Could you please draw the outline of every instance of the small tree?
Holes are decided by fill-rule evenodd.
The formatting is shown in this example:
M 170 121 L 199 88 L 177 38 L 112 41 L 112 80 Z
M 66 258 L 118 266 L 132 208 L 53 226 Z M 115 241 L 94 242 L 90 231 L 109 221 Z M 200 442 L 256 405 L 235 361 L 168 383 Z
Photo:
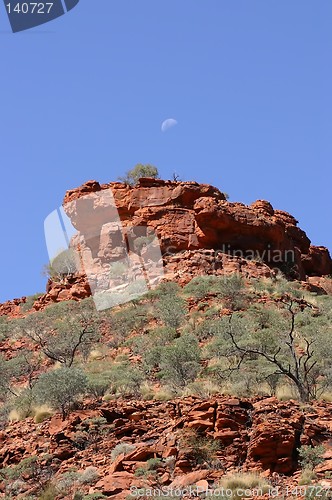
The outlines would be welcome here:
M 200 359 L 199 348 L 197 340 L 193 335 L 186 334 L 175 340 L 173 344 L 164 348 L 162 355 L 162 359 L 160 363 L 161 372 L 161 376 L 165 381 L 170 383 L 176 387 L 184 387 L 195 379 L 200 369 Z
M 63 420 L 65 419 L 72 406 L 86 390 L 87 386 L 87 377 L 81 369 L 62 367 L 56 370 L 52 370 L 45 373 L 40 376 L 36 385 L 35 388 L 36 399 L 43 403 L 47 402 L 56 410 L 61 410 Z
M 32 340 L 48 358 L 55 362 L 58 362 L 66 366 L 71 367 L 76 356 L 80 353 L 83 357 L 87 356 L 93 344 L 97 343 L 99 339 L 98 324 L 98 319 L 91 298 L 78 302 L 64 302 L 50 306 L 42 312 L 31 314 L 18 322 L 18 327 L 21 333 Z
M 9 359 L 7 359 L 0 353 L 0 400 L 5 400 L 9 394 L 16 396 L 18 395 L 13 387 L 13 383 L 19 378 L 23 376 L 28 380 L 28 389 L 33 388 L 35 377 L 40 365 L 39 357 L 32 354 L 24 350 L 20 354 Z
M 123 182 L 130 185 L 134 185 L 138 182 L 139 178 L 150 177 L 155 178 L 159 178 L 158 168 L 149 164 L 137 164 L 134 168 L 126 172 L 125 176 L 118 179 Z
M 168 327 L 176 329 L 180 327 L 184 319 L 186 312 L 186 305 L 185 301 L 181 298 L 175 295 L 165 295 L 160 298 L 157 307 L 158 314 L 160 318 L 164 323 Z
M 55 281 L 62 281 L 68 276 L 78 273 L 81 267 L 78 253 L 72 248 L 67 248 L 69 249 L 64 250 L 51 260 L 49 264 L 45 266 L 44 270 L 46 275 L 50 278 Z
M 230 362 L 229 371 L 245 369 L 247 361 L 256 360 L 259 368 L 270 367 L 270 373 L 284 377 L 296 386 L 301 401 L 306 402 L 317 397 L 318 392 L 327 387 L 327 384 L 331 384 L 331 373 L 329 362 L 332 351 L 332 343 L 328 331 L 322 329 L 316 312 L 310 310 L 314 307 L 303 299 L 298 299 L 287 294 L 278 300 L 278 314 L 275 322 L 268 326 L 265 317 L 262 325 L 262 317 L 256 318 L 256 322 L 248 316 L 242 316 L 238 313 L 234 313 L 228 317 L 227 324 L 224 333 L 225 344 L 220 349 Z

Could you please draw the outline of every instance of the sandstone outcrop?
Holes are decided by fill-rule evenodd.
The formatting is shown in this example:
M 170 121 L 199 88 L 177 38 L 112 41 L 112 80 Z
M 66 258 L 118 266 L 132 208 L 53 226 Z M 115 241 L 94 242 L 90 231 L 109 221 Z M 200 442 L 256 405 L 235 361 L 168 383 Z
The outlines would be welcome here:
M 304 279 L 308 276 L 320 276 L 332 273 L 332 263 L 328 250 L 324 247 L 311 246 L 311 242 L 303 230 L 298 227 L 296 219 L 286 212 L 274 209 L 269 202 L 260 199 L 248 206 L 241 203 L 228 202 L 223 193 L 213 186 L 191 182 L 176 182 L 144 178 L 134 187 L 120 183 L 100 184 L 95 181 L 90 181 L 78 188 L 67 192 L 64 201 L 64 207 L 74 227 L 83 234 L 90 229 L 97 240 L 93 242 L 97 249 L 94 257 L 102 261 L 115 251 L 114 238 L 105 239 L 100 236 L 102 225 L 109 223 L 116 210 L 120 217 L 123 227 L 130 227 L 136 237 L 140 236 L 139 232 L 141 227 L 151 227 L 158 237 L 165 258 L 186 251 L 193 251 L 207 249 L 233 256 L 262 261 L 270 267 L 277 267 L 294 278 Z M 106 193 L 111 191 L 114 201 L 112 209 L 106 206 Z

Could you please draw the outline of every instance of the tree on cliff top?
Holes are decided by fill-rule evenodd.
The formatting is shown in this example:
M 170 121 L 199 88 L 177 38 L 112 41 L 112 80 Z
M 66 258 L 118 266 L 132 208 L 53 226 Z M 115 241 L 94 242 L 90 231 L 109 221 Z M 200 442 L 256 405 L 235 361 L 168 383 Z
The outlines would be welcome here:
M 130 185 L 134 185 L 138 182 L 139 178 L 148 177 L 159 178 L 158 168 L 149 164 L 137 164 L 134 168 L 126 172 L 125 177 L 119 177 L 119 181 L 120 180 L 125 183 Z

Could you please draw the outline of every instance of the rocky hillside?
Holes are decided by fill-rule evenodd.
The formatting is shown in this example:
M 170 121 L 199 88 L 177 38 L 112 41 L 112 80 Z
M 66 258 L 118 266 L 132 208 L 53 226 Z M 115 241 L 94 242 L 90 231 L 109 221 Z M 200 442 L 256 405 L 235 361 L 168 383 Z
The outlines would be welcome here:
M 30 418 L 20 425 L 12 423 L 0 435 L 0 460 L 4 469 L 1 473 L 5 479 L 0 485 L 0 496 L 4 499 L 4 492 L 12 491 L 16 498 L 35 498 L 36 482 L 47 483 L 47 478 L 58 487 L 58 495 L 49 487 L 50 496 L 44 498 L 109 498 L 120 500 L 130 497 L 149 497 L 148 489 L 170 496 L 196 496 L 195 491 L 201 489 L 201 493 L 223 487 L 231 487 L 235 496 L 237 490 L 225 478 L 231 477 L 234 483 L 240 471 L 245 479 L 247 471 L 260 473 L 265 488 L 259 497 L 276 487 L 274 495 L 280 497 L 298 488 L 298 497 L 303 497 L 307 486 L 298 486 L 300 475 L 298 450 L 300 446 L 325 444 L 325 451 L 313 474 L 321 486 L 317 487 L 317 496 L 321 487 L 331 489 L 332 481 L 328 475 L 332 468 L 332 435 L 331 404 L 321 403 L 305 406 L 293 401 L 281 402 L 274 398 L 239 399 L 227 397 L 217 397 L 205 400 L 191 397 L 167 402 L 104 402 L 89 409 L 73 412 L 65 422 L 57 416 L 37 425 Z M 6 471 L 13 470 L 21 463 L 26 463 L 18 480 L 12 481 L 6 477 Z M 38 457 L 38 463 L 29 464 L 29 457 Z M 187 494 L 190 487 L 193 494 Z
M 63 206 L 78 233 L 72 239 L 72 245 L 89 256 L 96 268 L 103 270 L 109 261 L 123 258 L 122 232 L 139 242 L 150 239 L 144 228 L 152 228 L 159 239 L 165 273 L 162 283 L 130 302 L 97 312 L 84 269 L 51 275 L 44 295 L 11 300 L 0 307 L 0 498 L 38 500 L 90 500 L 104 498 L 119 500 L 157 496 L 204 499 L 211 495 L 228 500 L 259 498 L 328 498 L 332 487 L 332 380 L 330 362 L 332 355 L 332 264 L 327 248 L 313 246 L 292 216 L 259 199 L 249 206 L 228 202 L 224 194 L 214 187 L 193 182 L 174 182 L 143 178 L 134 188 L 120 182 L 101 185 L 94 180 L 66 193 Z M 135 248 L 130 249 L 143 255 L 147 247 Z

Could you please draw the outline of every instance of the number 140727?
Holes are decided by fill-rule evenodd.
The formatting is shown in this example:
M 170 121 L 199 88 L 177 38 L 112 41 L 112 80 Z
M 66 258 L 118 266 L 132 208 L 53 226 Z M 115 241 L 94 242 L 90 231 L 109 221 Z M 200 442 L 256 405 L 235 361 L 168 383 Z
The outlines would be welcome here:
M 8 3 L 6 7 L 9 14 L 13 13 L 22 14 L 49 14 L 54 4 L 54 3 L 24 2 L 18 2 L 14 4 Z

